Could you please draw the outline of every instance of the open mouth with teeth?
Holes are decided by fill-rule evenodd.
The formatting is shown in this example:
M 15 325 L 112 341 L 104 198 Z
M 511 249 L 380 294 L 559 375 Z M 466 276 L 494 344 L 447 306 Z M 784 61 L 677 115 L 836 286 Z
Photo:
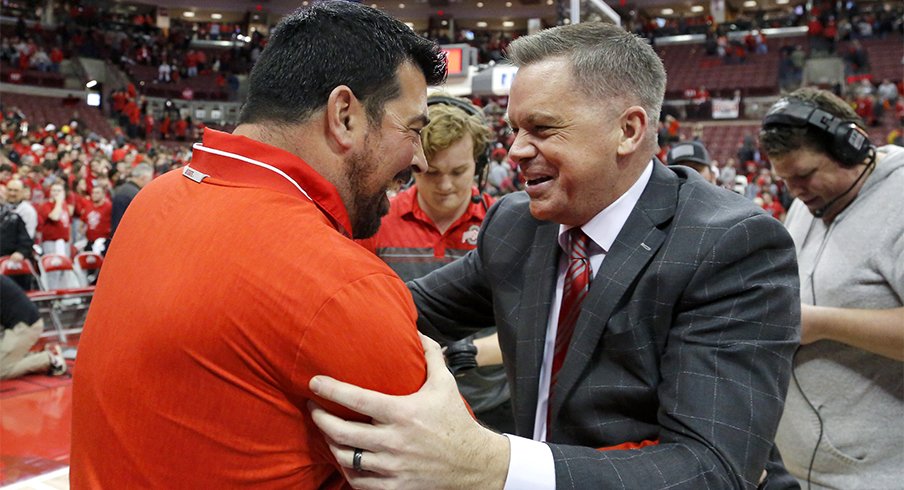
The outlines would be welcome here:
M 530 186 L 538 185 L 545 182 L 552 180 L 552 177 L 546 176 L 542 177 L 541 177 L 534 179 L 528 179 L 526 182 L 527 185 Z

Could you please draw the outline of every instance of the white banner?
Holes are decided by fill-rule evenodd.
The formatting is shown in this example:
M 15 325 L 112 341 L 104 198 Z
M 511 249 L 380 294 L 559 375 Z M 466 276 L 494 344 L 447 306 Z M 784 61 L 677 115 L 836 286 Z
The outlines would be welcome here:
M 740 98 L 735 98 L 733 99 L 712 99 L 712 119 L 735 119 L 739 118 L 740 106 Z

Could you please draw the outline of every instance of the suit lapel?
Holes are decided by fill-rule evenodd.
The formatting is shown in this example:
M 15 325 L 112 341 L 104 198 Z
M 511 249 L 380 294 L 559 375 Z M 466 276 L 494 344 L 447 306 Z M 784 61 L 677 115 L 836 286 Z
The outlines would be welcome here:
M 536 228 L 534 237 L 525 266 L 525 276 L 520 303 L 520 323 L 517 327 L 516 360 L 515 364 L 516 382 L 512 388 L 513 396 L 516 400 L 516 426 L 521 436 L 532 438 L 537 402 L 540 367 L 543 361 L 544 344 L 550 309 L 553 300 L 559 253 L 557 240 L 558 224 L 546 222 Z
M 563 402 L 586 369 L 596 350 L 610 317 L 622 298 L 661 246 L 667 234 L 662 225 L 668 222 L 674 215 L 677 203 L 679 180 L 671 171 L 658 162 L 654 162 L 654 169 L 648 184 L 604 260 L 600 269 L 594 276 L 588 295 L 584 300 L 566 358 L 559 374 L 551 406 L 552 420 L 556 419 Z

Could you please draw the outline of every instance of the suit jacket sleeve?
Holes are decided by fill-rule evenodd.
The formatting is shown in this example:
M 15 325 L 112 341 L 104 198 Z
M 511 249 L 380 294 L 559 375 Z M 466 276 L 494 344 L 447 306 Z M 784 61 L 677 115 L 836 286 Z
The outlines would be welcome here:
M 792 355 L 799 342 L 799 320 L 800 310 L 796 261 L 792 241 L 778 221 L 759 213 L 728 227 L 709 250 L 701 251 L 702 258 L 677 304 L 660 361 L 661 380 L 656 391 L 658 403 L 659 444 L 635 450 L 605 451 L 570 445 L 550 444 L 555 460 L 557 488 L 755 488 L 770 456 L 789 381 Z
M 485 276 L 485 272 L 479 252 L 484 236 L 482 228 L 478 240 L 478 247 L 470 251 L 463 257 L 421 278 L 409 282 L 408 286 L 418 309 L 418 330 L 441 343 L 461 339 L 476 333 L 480 330 L 495 325 L 491 288 Z M 490 220 L 498 208 L 494 205 L 488 212 L 485 222 Z

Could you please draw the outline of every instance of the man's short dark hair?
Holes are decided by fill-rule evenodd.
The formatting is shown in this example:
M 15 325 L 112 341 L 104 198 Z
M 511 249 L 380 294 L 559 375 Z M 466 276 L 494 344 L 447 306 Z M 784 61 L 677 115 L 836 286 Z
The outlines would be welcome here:
M 296 11 L 283 19 L 272 32 L 267 45 L 250 74 L 248 95 L 240 116 L 240 124 L 262 122 L 293 124 L 304 122 L 327 103 L 330 92 L 337 86 L 347 85 L 364 104 L 371 124 L 382 118 L 384 103 L 400 95 L 401 90 L 396 72 L 404 62 L 410 62 L 422 71 L 429 86 L 444 82 L 446 71 L 445 58 L 438 45 L 419 36 L 401 22 L 375 9 L 345 1 L 324 1 Z

